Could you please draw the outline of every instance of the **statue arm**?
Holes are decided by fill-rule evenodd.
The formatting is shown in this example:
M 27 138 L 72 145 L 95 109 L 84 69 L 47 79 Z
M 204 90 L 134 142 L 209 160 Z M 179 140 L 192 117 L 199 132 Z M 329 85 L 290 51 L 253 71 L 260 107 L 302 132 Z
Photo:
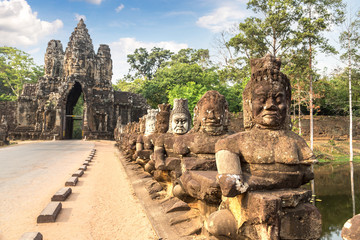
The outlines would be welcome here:
M 228 150 L 218 150 L 215 155 L 218 173 L 217 178 L 223 195 L 227 197 L 233 197 L 239 194 L 246 192 L 247 188 L 248 188 L 248 184 L 244 182 L 239 155 Z
M 301 138 L 298 142 L 299 149 L 300 153 L 300 164 L 309 165 L 315 164 L 319 162 L 318 161 L 312 150 L 310 149 L 305 140 Z
M 155 146 L 154 149 L 154 155 L 155 167 L 156 169 L 163 170 L 163 169 L 165 165 L 165 151 L 164 146 Z

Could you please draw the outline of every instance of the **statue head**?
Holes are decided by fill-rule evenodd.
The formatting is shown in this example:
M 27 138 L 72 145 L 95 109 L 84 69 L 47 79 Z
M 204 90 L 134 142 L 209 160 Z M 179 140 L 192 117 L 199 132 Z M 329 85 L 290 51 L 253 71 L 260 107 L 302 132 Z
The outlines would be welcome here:
M 168 131 L 169 125 L 170 107 L 172 106 L 169 104 L 159 104 L 158 107 L 159 112 L 158 113 L 156 116 L 156 123 L 155 132 L 158 133 L 165 133 Z
M 201 98 L 197 104 L 194 109 L 194 126 L 191 132 L 204 132 L 210 135 L 220 135 L 224 134 L 227 130 L 229 119 L 228 104 L 224 96 L 214 90 L 212 90 L 205 93 Z
M 291 101 L 291 89 L 290 82 L 286 75 L 280 72 L 281 60 L 269 54 L 264 57 L 257 59 L 252 59 L 250 63 L 252 72 L 251 79 L 247 85 L 243 93 L 244 125 L 246 129 L 250 129 L 254 127 L 265 129 L 287 129 L 291 128 L 290 123 L 290 117 L 289 113 Z
M 147 111 L 145 127 L 145 135 L 153 134 L 155 132 L 156 116 L 158 112 L 158 110 L 156 109 L 148 109 Z
M 174 99 L 174 103 L 173 108 L 170 115 L 170 121 L 169 132 L 172 133 L 180 135 L 187 133 L 189 131 L 191 124 L 191 115 L 188 108 L 188 101 L 187 99 L 183 99 L 179 98 L 181 99 Z

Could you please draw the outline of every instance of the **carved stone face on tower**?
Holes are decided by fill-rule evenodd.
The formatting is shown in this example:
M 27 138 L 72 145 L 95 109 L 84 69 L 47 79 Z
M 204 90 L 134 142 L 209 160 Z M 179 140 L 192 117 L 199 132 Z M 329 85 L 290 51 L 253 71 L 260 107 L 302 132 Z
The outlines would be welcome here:
M 287 111 L 287 107 L 285 95 L 284 87 L 281 83 L 277 82 L 272 83 L 268 82 L 263 82 L 255 84 L 253 91 L 252 96 L 252 114 L 253 120 L 255 124 L 262 128 L 278 128 L 283 125 L 286 117 Z
M 191 123 L 191 116 L 188 107 L 188 103 L 187 99 L 174 99 L 174 107 L 171 113 L 170 120 L 170 127 L 171 125 L 169 132 L 180 135 L 187 133 L 189 131 Z
M 210 135 L 219 135 L 223 134 L 226 129 L 228 122 L 228 105 L 223 95 L 216 91 L 207 91 L 204 95 L 199 101 L 196 106 L 194 110 L 194 128 L 198 127 L 200 132 L 205 132 Z
M 147 115 L 146 114 L 145 131 L 145 135 L 147 135 L 151 134 L 155 132 L 156 116 L 158 112 L 158 110 L 156 109 L 149 109 Z

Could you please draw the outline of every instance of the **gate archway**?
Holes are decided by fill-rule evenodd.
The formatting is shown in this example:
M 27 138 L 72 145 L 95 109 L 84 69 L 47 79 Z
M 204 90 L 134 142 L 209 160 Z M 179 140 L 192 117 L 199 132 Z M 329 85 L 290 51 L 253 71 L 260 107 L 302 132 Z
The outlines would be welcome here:
M 74 108 L 77 103 L 79 99 L 79 98 L 83 92 L 81 85 L 79 82 L 75 82 L 74 86 L 72 88 L 69 93 L 67 97 L 66 104 L 66 109 L 64 118 L 65 124 L 64 135 L 64 139 L 73 139 L 74 121 L 81 120 L 83 119 L 83 112 L 80 116 L 78 115 L 74 115 Z M 81 128 L 82 129 L 83 127 L 83 123 L 82 121 Z

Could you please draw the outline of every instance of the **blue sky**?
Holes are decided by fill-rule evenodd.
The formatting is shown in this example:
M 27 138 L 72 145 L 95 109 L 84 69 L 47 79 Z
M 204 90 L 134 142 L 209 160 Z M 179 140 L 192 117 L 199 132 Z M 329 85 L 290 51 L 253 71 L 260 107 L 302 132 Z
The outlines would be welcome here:
M 45 0 L 0 0 L 0 45 L 16 47 L 29 53 L 33 56 L 37 64 L 44 64 L 44 55 L 48 41 L 52 39 L 61 40 L 65 51 L 70 36 L 80 18 L 84 18 L 96 52 L 100 44 L 106 44 L 110 45 L 113 62 L 113 82 L 128 72 L 128 66 L 126 62 L 126 55 L 132 53 L 136 48 L 143 47 L 150 49 L 154 46 L 166 48 L 175 52 L 182 48 L 209 48 L 211 56 L 216 60 L 219 54 L 215 47 L 215 39 L 221 31 L 227 30 L 247 17 L 255 14 L 246 9 L 246 0 Z M 318 60 L 320 69 L 327 65 L 330 69 L 339 63 L 335 57 L 330 57 L 321 56 Z M 345 0 L 351 5 L 351 9 L 359 9 L 360 3 L 356 0 Z M 330 35 L 331 41 L 337 40 L 337 34 Z

